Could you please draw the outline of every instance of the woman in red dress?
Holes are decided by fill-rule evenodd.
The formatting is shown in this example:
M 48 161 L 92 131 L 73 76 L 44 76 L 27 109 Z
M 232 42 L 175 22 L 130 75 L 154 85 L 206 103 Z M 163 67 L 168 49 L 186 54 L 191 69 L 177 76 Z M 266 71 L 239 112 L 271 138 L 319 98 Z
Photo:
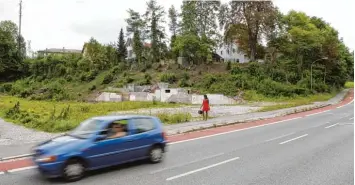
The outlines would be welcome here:
M 201 110 L 203 111 L 203 120 L 207 120 L 208 118 L 208 111 L 210 111 L 209 100 L 207 96 L 208 95 L 204 95 L 204 99 L 201 106 Z

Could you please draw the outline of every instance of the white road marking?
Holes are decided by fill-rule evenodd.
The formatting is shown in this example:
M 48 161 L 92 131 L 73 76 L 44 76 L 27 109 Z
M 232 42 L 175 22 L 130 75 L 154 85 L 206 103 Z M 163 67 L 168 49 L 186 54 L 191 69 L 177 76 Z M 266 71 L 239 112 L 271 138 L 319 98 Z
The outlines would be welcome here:
M 2 161 L 15 160 L 27 158 L 29 158 L 35 154 L 32 153 L 30 154 L 25 154 L 14 156 L 7 157 L 1 158 Z
M 151 172 L 150 174 L 153 174 L 167 170 L 168 170 L 179 167 L 187 165 L 198 162 L 208 159 L 209 159 L 219 156 L 224 155 L 224 153 L 220 153 L 212 156 L 206 157 L 205 157 L 201 159 L 196 160 L 186 163 L 178 165 L 173 166 L 166 168 L 165 168 Z
M 335 126 L 339 124 L 340 123 L 338 123 L 325 127 L 327 129 Z
M 352 101 L 344 105 L 338 107 L 336 108 L 341 108 L 350 104 L 354 102 L 354 100 L 352 100 Z
M 0 175 L 6 174 L 4 172 L 0 172 Z
M 272 141 L 278 139 L 288 136 L 293 134 L 295 133 L 290 133 L 288 134 L 282 135 L 278 137 L 273 138 L 265 141 L 266 142 Z
M 179 178 L 196 173 L 200 171 L 207 170 L 207 169 L 215 167 L 226 163 L 234 161 L 240 158 L 238 157 L 236 157 L 234 158 L 220 162 L 221 163 L 218 163 L 208 166 L 201 168 L 185 173 L 175 176 L 168 178 L 165 180 L 169 181 Z
M 353 120 L 355 118 L 353 117 L 348 120 Z
M 11 173 L 15 172 L 27 170 L 37 168 L 37 166 L 28 166 L 30 167 L 19 168 L 11 170 L 9 170 L 7 171 Z
M 279 121 L 266 124 L 250 127 L 242 129 L 234 130 L 226 132 L 210 135 L 196 138 L 189 139 L 175 142 L 173 142 L 169 143 L 169 145 L 177 144 L 191 141 L 203 139 L 217 136 L 222 135 L 233 133 L 235 132 L 247 130 L 260 127 L 271 125 L 279 123 L 293 120 L 298 119 L 303 117 L 295 117 L 297 118 L 286 119 L 288 120 L 283 120 Z
M 308 134 L 306 134 L 301 136 L 285 141 L 278 144 L 284 144 L 298 139 L 308 136 Z
M 331 111 L 330 110 L 326 110 L 326 111 L 319 112 L 312 114 L 306 115 L 306 117 L 307 117 L 319 114 L 327 112 Z

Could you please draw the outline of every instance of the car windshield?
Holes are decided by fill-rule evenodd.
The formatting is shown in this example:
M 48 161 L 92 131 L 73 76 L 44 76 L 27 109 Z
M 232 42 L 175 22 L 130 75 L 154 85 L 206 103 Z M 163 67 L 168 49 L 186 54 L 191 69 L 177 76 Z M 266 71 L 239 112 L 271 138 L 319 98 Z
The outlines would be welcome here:
M 69 135 L 73 137 L 81 138 L 85 139 L 90 137 L 93 134 L 100 129 L 100 123 L 103 121 L 99 120 L 93 119 L 89 119 L 82 122 L 82 123 L 71 132 L 67 135 Z

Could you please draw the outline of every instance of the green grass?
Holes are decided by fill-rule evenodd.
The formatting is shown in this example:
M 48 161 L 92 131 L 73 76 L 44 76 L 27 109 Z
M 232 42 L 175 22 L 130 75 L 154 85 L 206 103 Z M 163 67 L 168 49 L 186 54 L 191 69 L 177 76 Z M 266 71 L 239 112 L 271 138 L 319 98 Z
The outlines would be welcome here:
M 336 95 L 335 91 L 334 93 L 329 93 L 312 95 L 304 97 L 297 97 L 293 99 L 288 99 L 290 98 L 284 99 L 286 98 L 275 99 L 276 101 L 274 102 L 279 102 L 282 100 L 286 102 L 287 103 L 282 104 L 278 104 L 274 105 L 266 106 L 260 109 L 259 108 L 259 112 L 264 112 L 282 109 L 294 107 L 311 104 L 314 102 L 321 101 L 326 101 L 332 98 Z
M 353 82 L 347 81 L 349 82 L 346 82 L 344 86 L 346 87 L 344 88 L 354 88 L 354 82 Z
M 155 116 L 159 117 L 164 124 L 175 124 L 179 123 L 188 122 L 192 120 L 192 117 L 190 113 L 180 113 L 170 114 L 164 113 L 160 113 Z
M 107 103 L 93 103 L 71 102 L 69 101 L 65 102 L 43 101 L 33 101 L 10 96 L 0 96 L 0 117 L 12 122 L 23 125 L 26 127 L 49 132 L 62 132 L 70 130 L 77 126 L 82 121 L 91 117 L 109 114 L 111 112 L 132 110 L 144 108 L 154 108 L 175 107 L 182 106 L 178 104 L 169 104 L 157 102 L 129 102 Z M 175 123 L 176 121 L 185 120 L 178 115 L 168 115 L 163 118 L 168 120 L 169 123 Z M 13 107 L 18 101 L 20 105 L 19 110 Z

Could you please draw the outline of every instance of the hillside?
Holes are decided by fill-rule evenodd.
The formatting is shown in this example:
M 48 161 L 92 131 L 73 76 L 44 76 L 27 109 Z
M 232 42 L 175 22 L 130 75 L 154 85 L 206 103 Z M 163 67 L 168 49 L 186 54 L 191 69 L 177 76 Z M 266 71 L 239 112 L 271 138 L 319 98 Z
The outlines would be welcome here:
M 34 100 L 67 100 L 90 101 L 94 99 L 98 94 L 108 87 L 121 87 L 127 84 L 132 83 L 140 85 L 146 85 L 155 84 L 159 82 L 166 82 L 171 84 L 171 87 L 178 87 L 189 88 L 196 93 L 220 93 L 233 97 L 243 90 L 243 98 L 247 100 L 260 100 L 280 98 L 291 98 L 297 96 L 306 96 L 311 94 L 306 84 L 298 83 L 291 83 L 292 76 L 268 63 L 253 63 L 246 64 L 217 63 L 196 65 L 185 69 L 177 64 L 173 63 L 162 65 L 160 64 L 148 66 L 119 65 L 107 70 L 103 70 L 99 72 L 92 71 L 72 74 L 54 74 L 44 73 L 38 76 L 32 76 L 13 82 L 4 83 L 0 85 L 0 92 Z M 316 93 L 328 93 L 336 91 L 337 88 L 328 86 L 324 84 L 314 83 L 313 87 Z M 49 64 L 57 59 L 51 58 L 45 58 Z M 314 69 L 314 72 L 317 76 L 321 71 Z

